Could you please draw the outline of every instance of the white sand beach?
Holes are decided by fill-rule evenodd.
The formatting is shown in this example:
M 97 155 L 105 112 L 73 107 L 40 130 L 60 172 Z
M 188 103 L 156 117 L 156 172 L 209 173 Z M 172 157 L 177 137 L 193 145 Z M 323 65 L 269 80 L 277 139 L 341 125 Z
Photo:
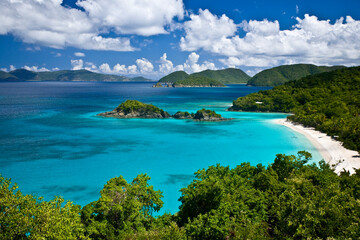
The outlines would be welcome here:
M 312 128 L 303 127 L 303 126 L 299 124 L 295 124 L 285 119 L 276 119 L 275 122 L 290 128 L 295 131 L 299 133 L 304 135 L 318 150 L 323 157 L 324 160 L 331 165 L 337 164 L 334 167 L 334 171 L 337 173 L 341 172 L 344 169 L 351 172 L 349 173 L 355 173 L 354 168 L 356 169 L 360 168 L 360 154 L 356 151 L 349 150 L 343 147 L 341 142 L 334 140 L 330 137 L 325 134 L 315 130 Z

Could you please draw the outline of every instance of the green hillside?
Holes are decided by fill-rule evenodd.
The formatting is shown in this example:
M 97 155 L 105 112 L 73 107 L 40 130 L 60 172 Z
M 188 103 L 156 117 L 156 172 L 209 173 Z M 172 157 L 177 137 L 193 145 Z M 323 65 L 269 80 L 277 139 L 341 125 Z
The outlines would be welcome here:
M 191 74 L 191 75 L 198 76 L 203 76 L 214 79 L 223 83 L 224 84 L 242 84 L 247 83 L 250 78 L 247 74 L 242 71 L 242 70 L 234 68 L 227 68 L 229 69 L 217 70 L 207 70 L 200 72 Z
M 322 66 L 318 66 L 310 64 L 296 64 L 294 65 L 286 65 L 273 68 L 265 70 L 257 74 L 248 81 L 248 85 L 257 86 L 276 86 L 284 84 L 286 82 L 296 80 L 307 76 L 324 72 L 327 72 L 342 68 L 345 66 L 336 66 L 330 67 Z
M 20 80 L 32 80 L 35 76 L 36 78 L 37 73 L 23 69 L 19 69 L 15 70 L 8 73 L 16 77 Z
M 239 98 L 233 102 L 233 106 L 228 110 L 239 111 L 281 112 L 295 113 L 287 118 L 293 121 L 308 126 L 313 127 L 318 130 L 336 138 L 343 142 L 345 147 L 353 150 L 360 151 L 360 67 L 353 67 L 351 68 L 345 68 L 329 72 L 308 76 L 296 81 L 291 81 L 267 91 L 262 91 Z
M 141 77 L 130 78 L 122 76 L 103 74 L 93 72 L 86 70 L 64 70 L 56 71 L 38 72 L 34 72 L 23 69 L 18 69 L 8 73 L 6 72 L 0 71 L 0 81 L 11 81 L 15 80 L 20 81 L 115 81 L 113 82 L 122 81 L 151 81 L 151 80 Z
M 9 73 L 4 71 L 0 71 L 0 81 L 10 81 L 17 80 L 17 77 Z
M 165 76 L 159 80 L 159 82 L 164 83 L 174 83 L 175 81 L 182 80 L 188 77 L 189 76 L 186 72 L 182 71 L 178 71 L 174 72 L 169 74 L 170 75 Z
M 209 78 L 202 76 L 189 75 L 186 79 L 175 81 L 173 84 L 174 87 L 224 87 L 225 85 L 219 81 Z

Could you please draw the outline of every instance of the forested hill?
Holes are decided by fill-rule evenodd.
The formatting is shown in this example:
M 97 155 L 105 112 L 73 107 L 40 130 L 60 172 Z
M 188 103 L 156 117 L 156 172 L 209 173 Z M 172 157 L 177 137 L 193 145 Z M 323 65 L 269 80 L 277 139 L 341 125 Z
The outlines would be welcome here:
M 229 69 L 215 70 L 206 70 L 204 71 L 191 74 L 190 75 L 183 71 L 177 71 L 170 74 L 164 77 L 159 80 L 160 83 L 170 83 L 172 84 L 176 82 L 176 81 L 180 81 L 185 79 L 191 76 L 198 77 L 204 77 L 218 81 L 222 83 L 223 84 L 245 84 L 250 78 L 247 74 L 242 71 L 243 70 L 232 68 L 227 68 Z
M 285 65 L 264 70 L 260 72 L 254 76 L 248 81 L 248 85 L 255 86 L 276 86 L 281 85 L 289 81 L 297 80 L 303 77 L 324 72 L 327 72 L 339 69 L 344 68 L 344 66 L 335 66 L 331 67 L 323 66 L 318 66 L 310 64 L 296 64 L 294 65 Z
M 84 70 L 64 70 L 56 71 L 36 72 L 30 71 L 23 69 L 18 69 L 8 73 L 6 72 L 0 71 L 0 81 L 115 81 L 113 82 L 122 81 L 152 81 L 144 78 L 130 78 L 122 76 L 104 74 L 96 73 L 90 71 Z
M 182 80 L 188 77 L 189 76 L 186 72 L 182 71 L 175 71 L 177 72 L 169 73 L 171 74 L 165 76 L 158 81 L 158 82 L 163 83 L 174 83 L 176 81 Z
M 246 73 L 239 69 L 233 68 L 226 68 L 228 69 L 216 70 L 207 70 L 200 72 L 194 73 L 191 75 L 198 76 L 202 76 L 210 78 L 221 82 L 224 84 L 243 84 L 247 83 L 250 78 Z
M 343 142 L 345 147 L 353 150 L 360 151 L 360 67 L 353 67 L 351 68 L 345 68 L 329 72 L 309 76 L 296 81 L 291 81 L 267 91 L 262 91 L 239 98 L 233 102 L 233 106 L 228 110 L 239 111 L 283 112 L 292 112 L 294 115 L 287 117 L 291 120 L 316 129 L 338 139 Z

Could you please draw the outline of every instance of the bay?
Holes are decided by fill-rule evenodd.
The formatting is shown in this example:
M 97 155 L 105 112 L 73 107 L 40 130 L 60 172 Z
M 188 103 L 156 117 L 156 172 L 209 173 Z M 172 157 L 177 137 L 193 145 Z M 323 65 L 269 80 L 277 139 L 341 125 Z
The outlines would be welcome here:
M 227 112 L 226 110 L 236 98 L 268 88 L 250 87 L 239 85 L 230 85 L 226 88 L 153 88 L 151 83 L 58 82 L 57 82 L 25 82 L 21 83 L 0 83 L 0 173 L 18 184 L 22 192 L 44 197 L 48 200 L 58 195 L 83 206 L 99 198 L 102 187 L 110 178 L 122 175 L 128 182 L 141 173 L 147 173 L 151 178 L 150 184 L 157 190 L 163 191 L 165 204 L 161 212 L 177 212 L 179 204 L 180 189 L 188 184 L 193 178 L 193 173 L 199 169 L 218 164 L 234 167 L 243 162 L 249 162 L 253 165 L 260 163 L 266 165 L 270 164 L 278 153 L 295 154 L 301 150 L 311 151 L 315 162 L 321 160 L 321 156 L 305 137 L 282 126 L 274 124 L 272 120 L 286 117 L 286 114 L 264 113 Z M 116 119 L 97 117 L 97 113 L 111 110 L 127 99 L 134 99 L 147 103 L 151 103 L 173 114 L 178 110 L 193 112 L 202 108 L 212 109 L 226 117 L 234 118 L 234 121 L 218 122 L 198 122 L 187 120 L 163 119 Z

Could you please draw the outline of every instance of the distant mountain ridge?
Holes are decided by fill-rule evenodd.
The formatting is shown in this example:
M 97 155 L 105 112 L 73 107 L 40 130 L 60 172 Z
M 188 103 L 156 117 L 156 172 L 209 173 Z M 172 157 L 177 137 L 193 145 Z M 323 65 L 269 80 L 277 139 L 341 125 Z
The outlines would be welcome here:
M 229 69 L 215 70 L 206 70 L 204 71 L 191 74 L 190 75 L 183 71 L 178 71 L 168 74 L 170 75 L 165 76 L 158 81 L 159 83 L 163 83 L 174 84 L 175 82 L 184 80 L 190 77 L 192 82 L 195 79 L 201 79 L 205 78 L 209 80 L 210 79 L 217 81 L 223 84 L 246 84 L 250 77 L 245 73 L 242 70 L 234 68 L 227 68 Z
M 292 65 L 285 65 L 276 67 L 269 69 L 264 70 L 260 72 L 254 76 L 248 81 L 248 85 L 255 86 L 269 86 L 271 87 L 281 85 L 289 81 L 297 80 L 307 76 L 325 72 L 329 72 L 338 69 L 345 68 L 345 66 L 334 66 L 330 67 L 324 66 L 318 66 L 310 64 L 296 64 Z
M 35 72 L 24 69 L 19 69 L 9 72 L 0 71 L 0 81 L 99 81 L 110 82 L 145 81 L 152 81 L 152 80 L 141 77 L 130 78 L 122 76 L 103 74 L 93 72 L 86 70 L 63 70 L 57 71 L 39 72 Z

